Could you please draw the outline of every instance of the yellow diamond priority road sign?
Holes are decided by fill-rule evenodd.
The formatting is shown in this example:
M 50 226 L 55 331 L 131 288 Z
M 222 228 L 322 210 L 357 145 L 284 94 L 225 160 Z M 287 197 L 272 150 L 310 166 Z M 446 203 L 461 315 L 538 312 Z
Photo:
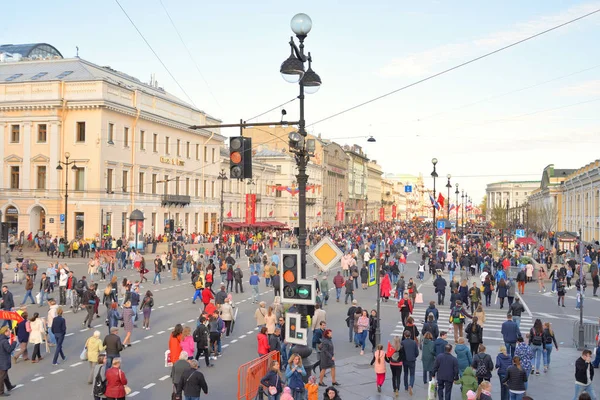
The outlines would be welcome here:
M 309 254 L 313 259 L 322 271 L 327 271 L 339 261 L 343 255 L 343 253 L 335 244 L 329 237 L 324 237 L 317 245 L 313 247 Z

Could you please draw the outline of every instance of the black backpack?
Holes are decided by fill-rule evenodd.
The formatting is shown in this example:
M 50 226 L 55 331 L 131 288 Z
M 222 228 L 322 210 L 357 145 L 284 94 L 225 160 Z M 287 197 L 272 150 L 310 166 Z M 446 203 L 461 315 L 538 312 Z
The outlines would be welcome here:
M 99 397 L 103 395 L 105 393 L 107 385 L 106 379 L 102 380 L 101 374 L 102 368 L 105 366 L 101 366 L 99 369 L 94 381 L 93 391 L 93 395 Z
M 531 341 L 531 344 L 534 345 L 538 346 L 543 344 L 543 333 L 538 335 L 536 331 L 534 331 L 533 334 Z
M 488 370 L 485 361 L 485 357 L 481 358 L 479 355 L 476 367 L 476 377 L 480 378 L 484 378 L 487 377 L 489 371 Z

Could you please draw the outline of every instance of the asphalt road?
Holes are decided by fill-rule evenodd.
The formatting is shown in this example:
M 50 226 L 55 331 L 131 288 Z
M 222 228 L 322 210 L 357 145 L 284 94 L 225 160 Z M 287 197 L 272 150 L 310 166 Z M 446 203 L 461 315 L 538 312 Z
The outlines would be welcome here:
M 172 280 L 170 276 L 163 276 L 163 285 L 144 284 L 142 289 L 154 291 L 155 307 L 152 313 L 150 331 L 134 329 L 132 340 L 133 346 L 123 351 L 123 368 L 133 392 L 128 396 L 144 399 L 168 399 L 172 388 L 169 377 L 170 369 L 164 367 L 164 353 L 168 346 L 168 335 L 176 323 L 195 325 L 195 321 L 200 313 L 200 307 L 190 303 L 194 292 L 189 280 L 189 275 L 185 274 L 181 282 Z M 20 385 L 13 393 L 20 398 L 33 398 L 42 392 L 52 398 L 65 395 L 65 387 L 69 398 L 85 398 L 91 395 L 91 386 L 86 384 L 89 371 L 87 363 L 79 360 L 79 355 L 87 339 L 94 332 L 80 326 L 86 314 L 82 312 L 77 314 L 66 313 L 68 336 L 65 340 L 64 351 L 69 359 L 58 366 L 52 366 L 51 354 L 43 354 L 44 360 L 37 364 L 21 361 L 9 371 L 12 383 Z M 201 367 L 209 385 L 209 395 L 201 398 L 214 399 L 235 399 L 237 391 L 237 370 L 240 365 L 256 357 L 256 324 L 253 316 L 257 305 L 251 303 L 249 285 L 245 282 L 247 292 L 232 296 L 239 310 L 235 330 L 229 337 L 223 339 L 223 356 L 214 362 L 215 368 L 207 369 L 202 362 Z M 558 340 L 566 346 L 572 345 L 572 326 L 578 313 L 574 309 L 574 299 L 567 298 L 567 308 L 556 308 L 555 297 L 537 293 L 537 285 L 529 283 L 523 298 L 532 315 L 523 315 L 522 328 L 529 328 L 537 317 L 551 321 Z M 332 289 L 329 303 L 326 307 L 328 328 L 333 329 L 336 361 L 359 356 L 359 351 L 348 340 L 348 331 L 345 324 L 347 305 L 341 300 L 338 304 Z M 382 328 L 382 339 L 384 343 L 393 335 L 401 333 L 400 318 L 396 303 L 391 300 L 381 306 Z M 484 330 L 484 342 L 495 345 L 501 344 L 500 325 L 505 319 L 505 310 L 499 310 L 497 306 L 487 311 L 488 321 Z M 424 294 L 424 303 L 415 307 L 415 319 L 422 319 L 428 302 L 437 298 L 431 285 L 431 279 L 427 275 L 419 290 Z M 356 289 L 355 296 L 361 306 L 370 310 L 376 308 L 376 292 L 373 286 L 367 290 Z M 69 266 L 75 270 L 78 277 L 87 272 L 86 259 L 67 260 Z M 410 254 L 405 278 L 416 276 L 416 262 L 419 254 Z M 23 285 L 8 283 L 9 288 L 15 296 L 15 303 L 20 303 L 24 292 Z M 261 299 L 271 304 L 274 292 L 261 282 Z M 101 318 L 94 321 L 95 329 L 101 330 L 103 338 L 107 331 L 104 321 L 104 311 L 101 305 Z M 597 298 L 589 298 L 594 307 L 586 307 L 586 315 L 594 315 L 593 320 L 598 318 Z M 440 321 L 447 321 L 449 307 L 443 305 L 440 309 Z M 35 305 L 29 307 L 29 312 L 38 311 L 43 316 L 47 316 L 47 307 L 40 308 Z M 239 262 L 245 272 L 245 279 L 249 276 L 247 262 L 244 257 Z M 365 365 L 369 363 L 371 346 L 367 343 L 367 350 L 363 357 Z M 133 281 L 139 276 L 128 269 L 125 275 Z M 352 384 L 342 375 L 337 378 L 343 384 Z M 309 275 L 317 273 L 309 266 Z M 118 276 L 120 281 L 124 275 L 122 271 Z M 335 274 L 335 270 L 330 273 L 330 279 Z M 440 323 L 440 329 L 444 329 L 444 323 Z

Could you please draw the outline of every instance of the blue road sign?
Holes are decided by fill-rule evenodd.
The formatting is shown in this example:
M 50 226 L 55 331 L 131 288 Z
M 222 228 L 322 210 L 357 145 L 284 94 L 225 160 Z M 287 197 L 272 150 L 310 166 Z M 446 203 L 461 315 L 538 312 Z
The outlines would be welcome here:
M 451 227 L 452 229 L 456 229 L 456 221 L 451 221 Z
M 524 238 L 525 236 L 525 230 L 521 229 L 517 229 L 515 234 L 517 238 Z
M 442 236 L 444 233 L 443 229 L 438 229 L 437 232 L 437 236 Z
M 405 185 L 405 192 L 408 193 L 412 193 L 412 186 L 410 185 Z
M 64 223 L 65 219 L 65 214 L 60 214 L 60 222 L 63 223 Z
M 445 221 L 437 221 L 437 229 L 445 229 Z

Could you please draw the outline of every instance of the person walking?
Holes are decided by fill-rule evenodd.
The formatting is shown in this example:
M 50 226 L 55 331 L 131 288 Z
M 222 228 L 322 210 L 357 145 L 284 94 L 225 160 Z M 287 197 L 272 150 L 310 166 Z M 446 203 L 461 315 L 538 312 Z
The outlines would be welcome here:
M 366 339 L 369 332 L 369 318 L 367 314 L 367 310 L 362 310 L 361 314 L 357 322 L 357 327 L 358 343 L 361 348 L 360 355 L 364 355 L 364 351 L 365 347 Z
M 26 275 L 25 289 L 25 294 L 23 299 L 20 305 L 24 305 L 29 297 L 30 301 L 31 299 L 31 304 L 36 304 L 36 303 L 32 295 L 32 291 L 34 286 L 33 280 L 30 275 Z
M 502 382 L 504 384 L 507 386 L 509 394 L 509 400 L 522 400 L 526 390 L 525 384 L 528 380 L 528 375 L 523 369 L 521 365 L 521 359 L 516 355 L 513 359 L 513 365 L 507 368 L 507 373 Z
M 111 327 L 110 334 L 105 337 L 103 341 L 103 345 L 106 351 L 106 367 L 107 369 L 111 368 L 114 359 L 120 357 L 120 353 L 124 348 L 124 347 L 118 334 L 120 329 L 117 327 Z
M 128 382 L 125 373 L 120 369 L 121 365 L 121 357 L 117 357 L 112 360 L 112 367 L 106 370 L 105 377 L 106 375 L 106 387 L 105 396 L 110 400 L 124 400 L 126 396 L 126 386 Z
M 100 353 L 106 350 L 100 338 L 101 332 L 96 330 L 91 337 L 88 338 L 85 344 L 85 348 L 87 349 L 87 358 L 90 368 L 90 373 L 88 377 L 88 384 L 92 384 L 96 368 L 94 367 L 99 363 L 99 359 Z
M 276 360 L 272 360 L 269 367 L 269 370 L 265 376 L 261 379 L 260 383 L 267 388 L 267 400 L 279 400 L 279 397 L 283 391 L 283 386 L 284 379 L 283 375 L 280 370 L 280 363 Z
M 451 311 L 450 322 L 452 323 L 454 330 L 454 339 L 456 344 L 459 337 L 463 337 L 463 329 L 465 321 L 465 316 L 469 318 L 473 318 L 473 316 L 467 313 L 465 309 L 461 300 L 456 300 L 455 304 Z
M 224 303 L 221 306 L 221 318 L 225 324 L 226 329 L 225 336 L 229 337 L 234 319 L 234 314 L 233 307 L 230 302 L 230 298 L 226 298 Z
M 459 338 L 458 342 L 454 350 L 458 362 L 459 372 L 459 376 L 462 377 L 464 370 L 471 366 L 473 359 L 473 354 L 471 349 L 465 345 L 465 341 L 464 338 Z
M 524 295 L 525 283 L 527 282 L 528 278 L 527 279 L 527 274 L 524 269 L 522 269 L 517 273 L 516 282 L 517 280 L 518 291 L 520 295 Z
M 383 350 L 383 344 L 378 344 L 372 358 L 370 365 L 374 366 L 374 371 L 376 375 L 376 381 L 377 391 L 380 392 L 385 379 L 386 372 L 385 353 Z
M 403 334 L 402 345 L 404 352 L 403 368 L 404 372 L 404 387 L 407 392 L 412 396 L 413 392 L 412 388 L 414 387 L 415 376 L 416 360 L 419 355 L 419 349 L 416 341 L 411 338 L 411 333 L 409 330 L 405 330 Z
M 483 329 L 478 323 L 478 317 L 474 315 L 472 322 L 468 324 L 465 330 L 465 334 L 468 342 L 469 342 L 472 355 L 477 354 L 478 350 L 479 344 L 483 343 Z
M 437 379 L 438 391 L 438 400 L 451 400 L 451 396 L 453 383 L 459 379 L 458 366 L 458 360 L 451 354 L 453 345 L 447 344 L 444 349 L 444 353 L 437 356 L 434 364 L 433 375 Z
M 486 348 L 484 344 L 480 344 L 478 349 L 478 353 L 473 356 L 472 368 L 475 370 L 475 374 L 478 380 L 478 384 L 485 380 L 489 381 L 492 376 L 492 372 L 494 369 L 494 364 L 492 360 L 490 355 L 486 354 Z
M 258 275 L 258 271 L 255 271 L 254 274 L 250 276 L 249 283 L 250 284 L 252 291 L 252 297 L 253 303 L 257 303 L 259 300 L 259 287 L 260 279 Z
M 508 368 L 512 365 L 512 361 L 510 357 L 507 353 L 506 347 L 502 345 L 499 349 L 499 352 L 496 359 L 495 367 L 497 370 L 497 374 L 500 382 L 500 386 L 501 390 L 500 400 L 509 400 L 509 395 L 507 386 L 504 383 L 504 378 L 506 377 Z
M 338 271 L 336 276 L 333 279 L 333 283 L 336 290 L 336 302 L 339 302 L 341 294 L 342 289 L 344 286 L 344 282 L 345 284 L 344 278 L 341 274 L 341 271 Z
M 476 282 L 473 282 L 473 286 L 469 289 L 469 293 L 470 305 L 471 313 L 473 313 L 477 310 L 479 305 L 480 305 L 481 299 L 481 291 Z
M 526 374 L 529 376 L 530 371 L 532 370 L 533 354 L 530 346 L 525 343 L 523 337 L 519 336 L 514 354 L 520 358 L 521 365 Z M 529 383 L 525 383 L 526 390 Z
M 87 312 L 86 317 L 82 323 L 82 326 L 87 326 L 88 329 L 90 329 L 94 318 L 94 309 L 97 301 L 99 300 L 96 294 L 96 284 L 92 284 L 89 288 L 86 288 L 83 294 L 82 299 L 82 306 L 84 306 Z
M 441 274 L 439 274 L 433 283 L 433 284 L 435 288 L 435 293 L 437 293 L 438 298 L 438 302 L 439 306 L 444 305 L 444 300 L 446 292 L 447 283 L 446 281 Z
M 423 382 L 425 385 L 432 379 L 433 375 L 432 373 L 436 356 L 433 336 L 430 332 L 426 332 L 423 336 L 422 348 L 421 353 L 423 372 Z
M 521 318 L 522 314 L 525 310 L 525 309 L 519 297 L 517 297 L 513 303 L 509 307 L 509 313 L 512 315 L 512 319 L 520 329 Z
M 514 357 L 515 353 L 516 344 L 519 337 L 521 337 L 521 333 L 519 328 L 517 324 L 512 320 L 512 314 L 508 313 L 507 316 L 507 320 L 502 324 L 501 329 L 501 333 L 503 336 L 504 343 L 511 358 Z
M 503 309 L 505 300 L 508 294 L 508 288 L 505 280 L 504 279 L 500 279 L 497 285 L 496 290 L 497 296 L 500 302 L 500 309 Z
M 145 295 L 140 306 L 142 310 L 143 316 L 143 320 L 142 329 L 149 330 L 149 325 L 151 313 L 152 309 L 154 305 L 154 301 L 152 291 L 148 290 Z
M 592 384 L 594 373 L 594 368 L 591 363 L 592 353 L 590 349 L 584 349 L 581 356 L 575 361 L 575 391 L 574 400 L 578 398 L 581 393 L 587 392 L 592 399 L 593 400 L 597 398 Z
M 126 301 L 123 306 L 124 308 L 122 314 L 124 328 L 126 335 L 123 341 L 123 345 L 126 347 L 131 347 L 131 337 L 134 326 L 133 317 L 134 319 L 134 312 L 131 306 L 131 301 Z
M 173 388 L 173 392 L 177 394 L 177 393 L 181 393 L 182 388 L 180 386 L 180 379 L 182 375 L 186 370 L 190 369 L 190 365 L 188 361 L 189 355 L 185 350 L 180 353 L 178 360 L 174 361 L 171 369 L 170 376 L 172 382 Z
M 62 349 L 63 344 L 67 329 L 66 328 L 66 322 L 62 315 L 63 315 L 63 311 L 60 306 L 57 310 L 57 314 L 52 323 L 50 329 L 54 335 L 56 339 L 56 347 L 54 356 L 53 361 L 53 365 L 58 365 L 58 356 L 60 355 L 63 361 L 67 361 Z
M 303 400 L 305 391 L 304 382 L 303 380 L 306 375 L 306 371 L 302 364 L 302 358 L 297 354 L 292 354 L 289 358 L 288 363 L 285 374 L 287 381 L 287 385 L 291 390 L 294 400 Z M 324 371 L 321 369 L 321 375 L 324 375 Z
M 413 305 L 414 303 L 410 300 L 408 292 L 405 292 L 402 299 L 398 302 L 398 308 L 401 314 L 401 318 L 403 326 L 406 327 L 407 322 L 406 321 L 413 311 Z
M 31 362 L 36 363 L 44 359 L 41 355 L 40 347 L 42 342 L 45 335 L 46 329 L 43 322 L 41 318 L 39 318 L 39 313 L 35 312 L 29 322 L 30 328 L 29 342 L 34 344 L 33 355 L 32 353 Z
M 334 346 L 332 340 L 332 332 L 330 329 L 326 329 L 323 333 L 322 339 L 321 340 L 319 356 L 320 365 L 319 386 L 326 386 L 323 382 L 324 377 L 327 370 L 331 370 L 332 385 L 339 385 L 336 379 L 335 357 Z
M 106 378 L 106 371 L 105 358 L 106 358 L 104 354 L 99 354 L 98 357 L 98 361 L 93 370 L 92 369 L 93 379 L 93 386 L 92 393 L 94 400 L 100 400 L 106 398 L 104 394 L 104 390 Z
M 544 324 L 543 339 L 544 347 L 543 352 L 544 368 L 544 372 L 548 372 L 547 371 L 550 365 L 553 346 L 557 349 L 555 350 L 558 351 L 558 347 L 554 332 L 551 327 L 551 323 L 547 322 Z
M 462 373 L 459 380 L 454 382 L 454 384 L 461 385 L 461 389 L 462 399 L 466 400 L 469 398 L 467 393 L 477 391 L 479 385 L 473 369 L 469 364 Z
M 542 323 L 540 319 L 536 319 L 533 326 L 530 330 L 529 335 L 529 344 L 532 350 L 534 356 L 535 364 L 535 375 L 540 375 L 540 368 L 542 360 L 543 355 L 544 343 L 544 331 Z
M 11 354 L 15 349 L 17 345 L 16 341 L 10 342 L 9 340 L 11 333 L 7 326 L 3 326 L 0 330 L 0 396 L 5 396 L 9 395 L 4 390 L 11 391 L 17 386 L 12 384 L 8 375 L 8 372 L 11 368 Z
M 180 389 L 178 395 L 184 394 L 186 400 L 199 400 L 201 392 L 208 395 L 208 386 L 204 376 L 198 369 L 198 362 L 192 359 L 189 363 L 190 368 L 186 369 L 182 374 L 179 381 L 178 386 Z
M 28 324 L 29 324 L 27 311 L 24 311 L 21 317 L 24 319 L 16 325 L 16 334 L 18 339 L 19 349 L 14 354 L 12 358 L 15 364 L 17 363 L 20 356 L 23 356 L 23 360 L 25 361 L 29 360 L 28 355 L 27 345 L 29 340 L 29 332 L 27 329 Z M 3 335 L 0 335 L 1 339 Z
M 351 301 L 354 301 L 354 286 L 353 281 L 354 279 L 351 275 L 345 282 L 344 284 L 345 288 L 345 304 L 348 304 L 348 299 L 349 297 Z

